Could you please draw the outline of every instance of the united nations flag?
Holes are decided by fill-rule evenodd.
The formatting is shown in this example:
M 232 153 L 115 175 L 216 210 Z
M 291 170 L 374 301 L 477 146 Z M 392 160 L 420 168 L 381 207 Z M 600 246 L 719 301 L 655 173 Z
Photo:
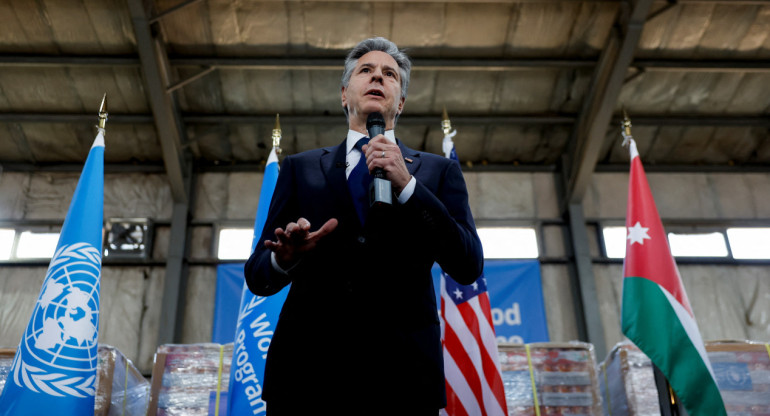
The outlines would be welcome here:
M 22 338 L 0 399 L 0 415 L 93 415 L 96 385 L 98 324 L 102 242 L 104 163 L 104 129 L 100 128 L 87 159 L 62 229 L 55 253 L 50 263 L 39 297 L 26 330 Z

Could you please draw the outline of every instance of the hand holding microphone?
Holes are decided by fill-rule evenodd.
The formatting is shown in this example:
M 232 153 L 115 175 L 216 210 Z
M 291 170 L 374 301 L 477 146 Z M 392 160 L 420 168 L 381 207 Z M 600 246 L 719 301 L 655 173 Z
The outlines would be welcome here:
M 375 177 L 378 171 L 382 171 L 384 177 L 392 183 L 392 191 L 394 191 L 394 196 L 398 196 L 411 179 L 412 177 L 407 168 L 406 162 L 413 163 L 411 159 L 405 159 L 398 145 L 384 138 L 375 140 L 374 138 L 383 133 L 386 127 L 381 115 L 379 118 L 383 122 L 377 121 L 379 113 L 371 113 L 367 119 L 367 131 L 371 140 L 369 144 L 364 146 L 364 151 L 367 158 L 367 164 Z
M 377 205 L 392 205 L 392 193 L 391 182 L 385 178 L 385 173 L 383 169 L 378 167 L 374 169 L 374 177 L 370 185 L 369 191 L 370 201 L 370 207 Z M 368 115 L 366 126 L 370 140 L 379 135 L 384 134 L 385 130 L 385 121 L 381 113 L 375 112 Z M 382 154 L 383 158 L 385 154 L 383 150 Z

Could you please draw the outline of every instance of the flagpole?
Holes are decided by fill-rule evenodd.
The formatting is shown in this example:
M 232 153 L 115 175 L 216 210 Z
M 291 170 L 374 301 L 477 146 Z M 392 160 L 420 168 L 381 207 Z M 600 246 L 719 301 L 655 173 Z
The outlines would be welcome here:
M 657 392 L 661 416 L 682 416 L 687 415 L 683 408 L 681 403 L 676 396 L 671 387 L 667 379 L 659 367 L 651 362 Z M 623 139 L 622 145 L 626 147 L 630 146 L 632 141 L 634 140 L 631 131 L 632 123 L 625 109 L 623 109 L 623 119 L 621 122 L 621 132 Z
M 441 314 L 442 344 L 445 366 L 445 384 L 447 396 L 447 407 L 441 410 L 441 416 L 452 416 L 468 414 L 467 409 L 479 409 L 488 416 L 503 416 L 508 414 L 506 399 L 493 323 L 481 316 L 491 313 L 485 277 L 481 276 L 473 285 L 461 286 L 446 273 L 442 271 L 440 283 L 441 287 Z M 452 128 L 446 109 L 444 107 L 441 126 L 444 136 L 442 148 L 446 157 L 459 162 L 452 139 L 458 132 Z M 464 287 L 473 287 L 471 298 L 458 303 L 447 295 Z M 482 369 L 481 383 L 471 388 L 466 388 L 468 381 L 465 374 L 473 372 L 473 368 Z M 462 332 L 466 335 L 458 336 L 456 331 L 469 325 L 465 320 L 466 315 L 478 328 L 485 327 L 485 331 L 479 331 L 474 335 L 472 331 Z M 448 332 L 454 334 L 448 342 L 446 336 Z M 483 366 L 484 361 L 492 364 L 492 368 Z
M 658 398 L 661 416 L 682 416 L 687 415 L 685 414 L 680 402 L 671 388 L 663 372 L 653 363 L 651 363 L 653 370 L 655 383 L 658 394 Z

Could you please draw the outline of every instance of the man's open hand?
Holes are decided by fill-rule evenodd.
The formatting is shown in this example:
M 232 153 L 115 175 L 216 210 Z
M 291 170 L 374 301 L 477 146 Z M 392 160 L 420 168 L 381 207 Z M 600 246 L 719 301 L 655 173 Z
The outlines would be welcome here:
M 337 219 L 333 218 L 328 220 L 324 225 L 314 232 L 310 232 L 311 223 L 304 218 L 300 218 L 295 222 L 291 222 L 283 229 L 278 227 L 275 231 L 277 241 L 265 240 L 264 244 L 266 248 L 275 253 L 277 263 L 282 269 L 287 270 L 296 264 L 306 252 L 313 250 L 317 245 L 319 240 L 334 230 L 338 224 Z

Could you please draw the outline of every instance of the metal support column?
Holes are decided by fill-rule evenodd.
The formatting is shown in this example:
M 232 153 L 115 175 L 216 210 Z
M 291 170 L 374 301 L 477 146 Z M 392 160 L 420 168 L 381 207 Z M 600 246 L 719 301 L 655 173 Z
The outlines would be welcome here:
M 588 341 L 594 345 L 596 357 L 600 360 L 607 355 L 606 342 L 601 317 L 589 245 L 589 240 L 581 203 L 568 205 L 568 215 L 570 235 L 573 250 L 575 273 L 571 283 L 579 332 L 584 341 Z
M 173 208 L 171 222 L 170 244 L 168 250 L 161 311 L 159 322 L 158 345 L 180 342 L 182 333 L 188 272 L 188 266 L 185 258 L 187 250 L 188 220 L 189 207 L 187 202 L 175 202 Z

